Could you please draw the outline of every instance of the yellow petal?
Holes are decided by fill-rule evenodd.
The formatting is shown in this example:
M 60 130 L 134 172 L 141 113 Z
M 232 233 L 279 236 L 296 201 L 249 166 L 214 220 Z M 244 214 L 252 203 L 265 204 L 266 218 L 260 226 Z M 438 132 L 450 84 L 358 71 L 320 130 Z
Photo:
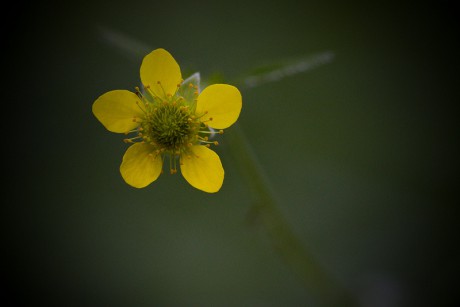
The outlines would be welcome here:
M 142 188 L 147 186 L 158 178 L 162 169 L 162 159 L 160 155 L 156 155 L 154 151 L 154 147 L 148 144 L 142 143 L 138 143 L 129 147 L 123 157 L 123 160 L 120 169 L 121 174 L 126 183 L 137 188 Z
M 157 96 L 161 98 L 165 98 L 165 95 L 174 95 L 178 87 L 182 80 L 180 68 L 176 61 L 169 52 L 163 49 L 156 49 L 144 57 L 143 61 L 140 68 L 140 77 L 144 86 L 149 86 L 152 92 Z
M 114 90 L 101 95 L 93 104 L 92 109 L 93 113 L 100 122 L 110 131 L 118 133 L 123 133 L 131 130 L 140 125 L 132 120 L 136 117 L 138 118 L 143 116 L 143 112 L 136 103 L 137 102 L 143 104 L 137 95 L 127 90 Z
M 205 88 L 198 98 L 196 112 L 199 115 L 207 112 L 203 119 L 213 118 L 208 123 L 211 128 L 223 129 L 229 127 L 238 119 L 242 106 L 242 98 L 238 89 L 233 86 L 225 84 L 215 84 Z
M 181 156 L 181 172 L 184 178 L 194 187 L 203 191 L 211 193 L 217 192 L 221 188 L 224 177 L 224 171 L 219 156 L 213 151 L 202 145 L 196 145 L 191 147 L 191 151 L 189 155 L 185 154 Z

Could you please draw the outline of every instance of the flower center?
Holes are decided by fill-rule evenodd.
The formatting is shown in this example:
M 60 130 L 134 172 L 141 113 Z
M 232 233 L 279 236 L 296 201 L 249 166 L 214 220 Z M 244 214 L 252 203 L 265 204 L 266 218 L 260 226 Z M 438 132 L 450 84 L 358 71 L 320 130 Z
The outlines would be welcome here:
M 200 124 L 199 122 L 193 120 L 193 117 L 188 107 L 175 103 L 163 103 L 148 111 L 146 119 L 141 126 L 144 134 L 147 138 L 147 140 L 154 143 L 161 150 L 167 151 L 173 154 L 179 154 L 189 143 L 194 143 Z

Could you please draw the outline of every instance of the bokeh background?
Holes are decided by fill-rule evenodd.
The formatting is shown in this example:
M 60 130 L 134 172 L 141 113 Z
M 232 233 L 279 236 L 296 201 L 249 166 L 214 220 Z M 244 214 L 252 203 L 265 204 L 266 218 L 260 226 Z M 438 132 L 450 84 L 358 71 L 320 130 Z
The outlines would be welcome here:
M 260 65 L 327 52 L 334 55 L 333 60 L 301 73 L 252 88 L 241 88 L 244 106 L 239 122 L 272 188 L 280 209 L 296 235 L 327 271 L 359 299 L 361 306 L 453 306 L 458 296 L 457 178 L 459 171 L 456 146 L 459 96 L 458 57 L 459 53 L 458 12 L 451 1 L 431 1 L 416 4 L 333 1 L 94 1 L 14 3 L 3 9 L 2 34 L 3 113 L 4 194 L 4 251 L 2 299 L 6 305 L 91 306 L 321 306 L 272 247 L 264 229 L 247 222 L 254 195 L 224 134 L 217 149 L 227 173 L 222 191 L 212 196 L 191 188 L 180 175 L 163 174 L 153 185 L 139 191 L 126 185 L 117 171 L 126 147 L 121 136 L 107 132 L 91 113 L 92 102 L 100 95 L 112 89 L 131 89 L 139 85 L 139 68 L 144 52 L 161 47 L 171 52 L 185 72 L 199 71 L 204 79 L 218 76 L 230 83 Z

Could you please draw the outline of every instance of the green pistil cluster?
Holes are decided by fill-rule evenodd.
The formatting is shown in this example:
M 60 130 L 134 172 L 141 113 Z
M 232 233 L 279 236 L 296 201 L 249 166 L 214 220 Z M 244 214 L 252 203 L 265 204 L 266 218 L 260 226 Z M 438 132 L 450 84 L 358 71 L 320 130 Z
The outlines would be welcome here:
M 146 116 L 141 125 L 141 129 L 144 141 L 152 144 L 156 146 L 159 151 L 168 153 L 172 155 L 177 155 L 181 153 L 189 146 L 198 141 L 198 134 L 201 124 L 192 113 L 189 107 L 179 100 L 171 102 L 162 102 L 158 104 L 149 104 L 146 112 Z

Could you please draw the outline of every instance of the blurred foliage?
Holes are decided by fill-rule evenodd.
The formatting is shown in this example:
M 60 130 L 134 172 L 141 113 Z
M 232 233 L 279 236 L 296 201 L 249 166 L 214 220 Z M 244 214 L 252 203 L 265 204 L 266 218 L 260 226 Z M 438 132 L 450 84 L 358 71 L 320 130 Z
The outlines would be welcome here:
M 363 306 L 450 306 L 456 301 L 456 280 L 458 273 L 457 223 L 458 123 L 455 108 L 460 98 L 458 88 L 458 17 L 452 1 L 417 3 L 355 3 L 335 1 L 305 1 L 158 2 L 142 1 L 84 1 L 72 3 L 54 1 L 9 3 L 8 18 L 3 19 L 2 69 L 6 79 L 3 130 L 15 132 L 5 140 L 4 231 L 6 246 L 5 298 L 19 305 L 80 306 L 223 306 L 316 306 L 312 295 L 272 249 L 272 242 L 262 233 L 245 226 L 244 219 L 256 198 L 240 173 L 230 140 L 233 130 L 227 130 L 218 149 L 227 174 L 222 191 L 207 197 L 187 186 L 182 177 L 165 175 L 150 189 L 133 190 L 121 180 L 118 169 L 125 147 L 120 138 L 105 131 L 91 113 L 91 104 L 100 94 L 112 89 L 131 89 L 139 84 L 139 65 L 145 50 L 161 47 L 171 51 L 184 69 L 184 76 L 199 71 L 206 80 L 216 71 L 224 75 L 212 80 L 243 83 L 247 72 L 252 76 L 267 76 L 296 62 L 330 52 L 334 60 L 305 73 L 287 74 L 276 82 L 261 82 L 254 88 L 242 86 L 243 110 L 239 123 L 271 185 L 281 213 L 296 236 L 329 275 L 357 295 Z M 100 29 L 117 31 L 106 36 L 116 42 L 122 32 L 123 50 L 107 43 Z

